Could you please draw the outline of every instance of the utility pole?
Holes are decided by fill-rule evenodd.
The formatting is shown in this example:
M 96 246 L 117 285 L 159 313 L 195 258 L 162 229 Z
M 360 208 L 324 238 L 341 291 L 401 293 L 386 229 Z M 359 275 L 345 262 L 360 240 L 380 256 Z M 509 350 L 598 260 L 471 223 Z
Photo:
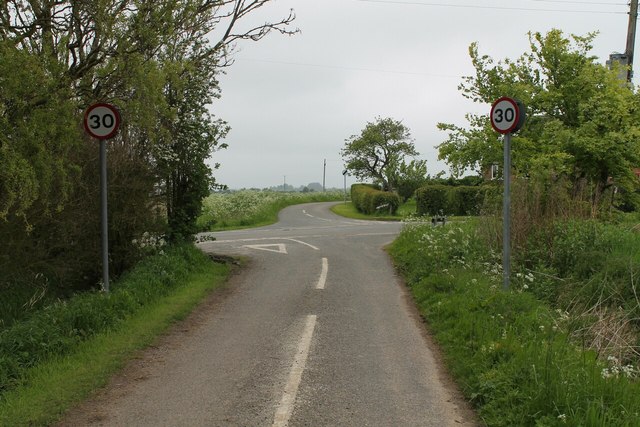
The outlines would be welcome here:
M 323 176 L 323 192 L 325 192 L 325 186 L 326 170 L 326 159 L 324 159 L 324 163 Z
M 629 22 L 628 27 L 627 40 L 625 53 L 627 60 L 628 67 L 627 76 L 627 81 L 631 83 L 633 75 L 633 71 L 634 49 L 635 43 L 636 27 L 638 16 L 638 0 L 631 0 L 630 3 Z

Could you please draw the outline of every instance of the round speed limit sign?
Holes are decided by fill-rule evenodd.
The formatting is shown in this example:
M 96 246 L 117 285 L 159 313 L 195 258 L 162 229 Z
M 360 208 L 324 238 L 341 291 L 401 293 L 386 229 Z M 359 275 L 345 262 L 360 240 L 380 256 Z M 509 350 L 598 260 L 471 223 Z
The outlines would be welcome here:
M 104 103 L 98 103 L 90 106 L 86 111 L 84 117 L 84 126 L 87 133 L 93 137 L 102 140 L 112 138 L 117 133 L 120 123 L 120 116 L 118 110 L 112 105 Z
M 498 132 L 502 134 L 512 133 L 515 132 L 521 128 L 524 121 L 524 108 L 523 104 L 516 100 L 506 97 L 500 98 L 493 104 L 490 115 L 492 127 Z

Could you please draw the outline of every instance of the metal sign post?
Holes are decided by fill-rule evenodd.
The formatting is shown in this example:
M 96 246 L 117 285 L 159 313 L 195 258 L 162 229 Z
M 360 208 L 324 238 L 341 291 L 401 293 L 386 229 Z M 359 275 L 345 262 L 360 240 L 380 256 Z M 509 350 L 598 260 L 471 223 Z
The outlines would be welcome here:
M 347 169 L 344 169 L 342 173 L 344 180 L 344 203 L 346 206 L 347 202 L 347 196 L 346 183 L 346 179 L 348 171 Z
M 107 165 L 106 140 L 114 137 L 118 130 L 120 123 L 120 116 L 118 111 L 114 106 L 102 103 L 98 103 L 90 106 L 86 111 L 84 117 L 84 126 L 87 133 L 92 137 L 100 140 L 100 170 L 101 192 L 101 245 L 103 272 L 103 288 L 105 292 L 109 292 L 109 273 L 108 250 L 108 216 L 107 193 Z
M 506 291 L 510 285 L 511 265 L 510 261 L 511 257 L 511 219 L 510 215 L 511 195 L 511 135 L 519 130 L 524 123 L 526 114 L 524 105 L 519 101 L 506 97 L 502 97 L 493 104 L 490 115 L 492 127 L 498 132 L 504 135 L 504 161 L 503 178 L 504 182 L 503 205 L 503 287 Z
M 508 289 L 510 284 L 511 266 L 510 260 L 511 258 L 511 218 L 510 214 L 511 196 L 511 133 L 504 134 L 504 162 L 503 177 L 504 181 L 503 204 L 503 289 Z

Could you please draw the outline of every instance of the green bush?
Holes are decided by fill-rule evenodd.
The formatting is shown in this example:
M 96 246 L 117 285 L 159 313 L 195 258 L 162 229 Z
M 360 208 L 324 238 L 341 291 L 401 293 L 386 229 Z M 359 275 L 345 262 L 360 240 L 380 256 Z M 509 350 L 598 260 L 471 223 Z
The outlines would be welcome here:
M 490 187 L 480 186 L 453 186 L 447 185 L 436 184 L 426 186 L 416 190 L 417 215 L 435 215 L 439 214 L 463 216 L 475 215 L 479 214 Z
M 458 186 L 452 188 L 450 194 L 450 208 L 455 215 L 464 216 L 472 215 L 474 216 L 479 215 L 484 199 L 484 194 L 485 192 L 483 187 L 471 186 Z
M 353 184 L 351 188 L 351 199 L 355 207 L 361 212 L 369 215 L 384 211 L 392 215 L 396 213 L 401 203 L 400 198 L 397 194 L 389 192 L 385 192 L 370 184 Z
M 199 271 L 210 260 L 195 247 L 186 245 L 170 249 L 165 256 L 159 255 L 145 259 L 134 269 L 113 285 L 111 294 L 89 292 L 78 295 L 67 301 L 60 301 L 37 312 L 24 321 L 15 323 L 10 327 L 0 332 L 0 394 L 18 384 L 24 371 L 55 355 L 67 354 L 81 341 L 100 332 L 114 329 L 125 319 L 135 313 L 139 308 L 168 294 L 183 283 L 186 276 Z
M 443 185 L 430 185 L 418 189 L 416 191 L 417 215 L 424 215 L 451 214 L 449 200 L 449 194 L 451 187 Z
M 626 224 L 618 225 L 608 224 L 592 220 L 558 220 L 539 229 L 530 235 L 523 250 L 515 252 L 517 262 L 530 270 L 543 271 L 549 276 L 556 277 L 568 283 L 578 283 L 579 285 L 566 286 L 554 296 L 585 307 L 596 304 L 599 298 L 602 304 L 614 308 L 627 308 L 629 319 L 635 319 L 640 313 L 640 305 L 637 299 L 637 279 L 640 275 L 640 240 L 637 232 L 629 231 Z

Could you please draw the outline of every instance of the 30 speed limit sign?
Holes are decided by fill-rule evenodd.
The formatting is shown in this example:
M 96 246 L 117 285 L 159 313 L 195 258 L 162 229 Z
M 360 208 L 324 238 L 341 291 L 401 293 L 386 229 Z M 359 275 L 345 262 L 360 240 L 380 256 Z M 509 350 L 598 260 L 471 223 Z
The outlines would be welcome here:
M 104 103 L 99 103 L 91 105 L 86 111 L 84 118 L 84 126 L 87 133 L 93 137 L 101 140 L 110 139 L 117 133 L 120 123 L 120 116 L 118 110 L 112 105 Z
M 505 134 L 517 132 L 523 125 L 525 117 L 524 105 L 517 100 L 506 97 L 501 97 L 492 106 L 490 115 L 492 127 L 498 132 L 502 134 Z

